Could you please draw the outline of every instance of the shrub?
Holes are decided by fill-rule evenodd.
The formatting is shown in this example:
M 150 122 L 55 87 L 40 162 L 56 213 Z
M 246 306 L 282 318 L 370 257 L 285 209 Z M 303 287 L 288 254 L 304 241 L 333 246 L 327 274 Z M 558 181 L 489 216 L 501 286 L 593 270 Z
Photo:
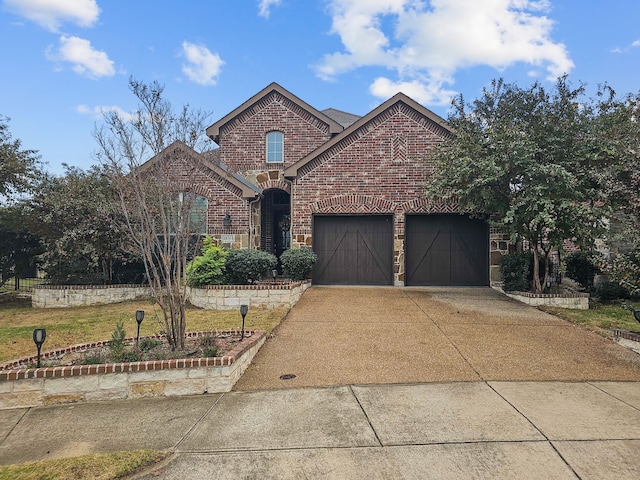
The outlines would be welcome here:
M 528 291 L 530 288 L 530 266 L 532 262 L 532 253 L 527 251 L 502 256 L 500 260 L 500 269 L 503 281 L 503 289 L 506 291 Z
M 189 286 L 195 287 L 200 286 L 221 284 L 224 280 L 224 273 L 225 261 L 227 254 L 225 250 L 217 246 L 210 237 L 206 237 L 203 243 L 202 254 L 196 257 L 188 263 L 186 270 L 187 282 Z
M 277 267 L 277 258 L 272 254 L 258 250 L 244 249 L 235 249 L 229 251 L 226 258 L 225 271 L 225 279 L 227 284 L 245 285 L 257 282 L 262 278 L 271 276 L 271 271 Z
M 305 280 L 309 275 L 317 259 L 317 255 L 312 251 L 306 248 L 301 248 L 297 249 L 290 249 L 284 252 L 280 257 L 284 275 L 294 280 Z
M 630 293 L 636 296 L 640 296 L 640 249 L 636 249 L 625 254 L 620 254 L 615 257 L 613 263 L 610 267 L 608 272 L 612 278 L 628 289 Z
M 566 259 L 566 275 L 585 289 L 590 289 L 593 285 L 595 275 L 600 273 L 600 270 L 595 263 L 595 255 L 591 252 L 584 252 L 580 251 L 569 254 Z
M 146 337 L 139 340 L 138 350 L 141 352 L 148 352 L 152 350 L 157 347 L 163 345 L 161 340 Z
M 115 362 L 120 362 L 124 356 L 125 346 L 124 341 L 126 337 L 124 326 L 124 321 L 120 319 L 117 323 L 113 333 L 112 334 L 112 339 L 109 343 L 109 348 L 112 360 Z
M 628 299 L 630 295 L 628 290 L 616 282 L 608 281 L 599 285 L 594 288 L 593 292 L 598 299 L 602 303 L 611 303 L 616 300 L 621 299 Z

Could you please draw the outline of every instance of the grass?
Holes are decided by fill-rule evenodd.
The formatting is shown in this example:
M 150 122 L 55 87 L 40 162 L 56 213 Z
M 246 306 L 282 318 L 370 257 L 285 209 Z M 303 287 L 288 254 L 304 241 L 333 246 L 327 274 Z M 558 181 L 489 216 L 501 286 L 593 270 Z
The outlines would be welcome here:
M 133 451 L 119 452 L 105 454 L 93 454 L 70 458 L 50 460 L 13 465 L 0 466 L 0 480 L 107 480 L 123 478 L 166 457 L 165 453 L 152 450 L 137 450 Z
M 118 321 L 123 319 L 127 336 L 133 338 L 136 334 L 135 310 L 145 310 L 145 318 L 141 325 L 141 336 L 160 334 L 163 330 L 161 311 L 148 300 L 135 301 L 109 305 L 51 309 L 37 309 L 31 307 L 30 299 L 18 298 L 14 297 L 0 304 L 0 362 L 35 354 L 36 350 L 32 338 L 33 328 L 46 328 L 47 335 L 43 351 L 65 348 L 71 345 L 110 339 Z M 242 319 L 238 310 L 219 311 L 205 310 L 191 307 L 187 312 L 187 331 L 202 331 L 220 329 L 240 329 Z M 288 312 L 286 308 L 274 309 L 251 308 L 245 320 L 245 328 L 265 330 L 269 333 L 276 327 Z
M 70 345 L 102 340 L 110 340 L 118 320 L 124 320 L 127 337 L 136 336 L 135 311 L 141 309 L 147 312 L 141 326 L 141 336 L 159 334 L 163 329 L 160 310 L 149 300 L 142 300 L 109 305 L 53 309 L 36 309 L 31 307 L 30 299 L 7 294 L 0 305 L 0 362 L 35 354 L 35 346 L 32 339 L 33 328 L 47 328 L 47 336 L 43 351 L 66 347 Z M 0 466 L 0 480 L 68 480 L 107 480 L 121 478 L 163 458 L 167 455 L 157 451 L 140 450 L 60 459 L 6 466 Z M 187 313 L 187 331 L 198 331 L 241 328 L 242 319 L 238 310 L 226 311 L 203 310 L 191 307 Z M 287 308 L 273 309 L 251 308 L 245 320 L 245 328 L 265 330 L 269 333 L 277 326 L 288 312 Z
M 633 314 L 629 310 L 625 309 L 619 304 L 600 305 L 593 305 L 589 310 L 568 309 L 553 307 L 546 307 L 542 309 L 547 312 L 571 322 L 582 325 L 591 330 L 610 336 L 610 330 L 617 328 L 632 331 L 636 331 L 640 332 L 640 324 L 634 318 Z M 636 309 L 640 309 L 640 303 L 636 302 L 627 302 L 628 306 L 632 306 Z

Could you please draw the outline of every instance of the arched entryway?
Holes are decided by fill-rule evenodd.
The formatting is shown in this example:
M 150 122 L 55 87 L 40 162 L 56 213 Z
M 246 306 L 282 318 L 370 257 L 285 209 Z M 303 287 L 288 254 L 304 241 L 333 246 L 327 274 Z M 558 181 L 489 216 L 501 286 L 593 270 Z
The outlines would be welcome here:
M 263 191 L 263 195 L 261 213 L 261 250 L 274 254 L 279 258 L 282 253 L 290 248 L 291 244 L 291 235 L 290 230 L 291 222 L 290 199 L 290 194 L 282 189 L 274 188 Z

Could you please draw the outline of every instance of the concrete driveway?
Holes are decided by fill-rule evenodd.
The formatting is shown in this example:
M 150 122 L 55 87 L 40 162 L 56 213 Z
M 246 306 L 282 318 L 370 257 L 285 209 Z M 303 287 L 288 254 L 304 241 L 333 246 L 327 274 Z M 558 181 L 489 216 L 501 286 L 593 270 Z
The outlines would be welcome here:
M 307 291 L 261 350 L 234 389 L 241 391 L 314 386 L 388 384 L 464 381 L 594 381 L 600 380 L 640 381 L 640 356 L 597 334 L 511 299 L 490 288 L 442 288 L 326 287 L 314 286 Z M 296 375 L 293 379 L 283 380 L 282 375 Z

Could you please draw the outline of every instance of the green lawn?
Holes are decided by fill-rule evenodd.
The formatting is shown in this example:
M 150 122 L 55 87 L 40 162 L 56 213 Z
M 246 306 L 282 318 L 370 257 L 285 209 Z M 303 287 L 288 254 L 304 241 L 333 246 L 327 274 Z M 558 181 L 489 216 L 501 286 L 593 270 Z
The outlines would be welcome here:
M 47 309 L 31 308 L 30 299 L 14 298 L 11 301 L 0 303 L 0 362 L 35 354 L 36 350 L 32 338 L 34 328 L 47 328 L 47 337 L 42 351 L 46 351 L 92 341 L 110 340 L 117 322 L 123 319 L 128 337 L 134 337 L 136 332 L 135 310 L 142 309 L 147 313 L 141 327 L 141 335 L 158 335 L 163 329 L 161 322 L 162 312 L 148 300 L 142 300 L 109 305 L 82 307 Z M 189 308 L 187 314 L 187 331 L 204 331 L 220 329 L 240 329 L 242 320 L 239 310 L 217 311 Z M 269 333 L 276 327 L 288 312 L 286 308 L 276 309 L 250 308 L 245 323 L 245 328 L 265 330 Z
M 636 331 L 640 332 L 640 324 L 635 319 L 632 313 L 618 304 L 611 304 L 609 305 L 598 305 L 588 310 L 581 310 L 545 307 L 544 311 L 551 313 L 559 317 L 593 330 L 597 331 L 606 335 L 610 335 L 609 331 L 617 328 L 632 331 Z M 628 305 L 640 310 L 640 302 L 627 302 Z

